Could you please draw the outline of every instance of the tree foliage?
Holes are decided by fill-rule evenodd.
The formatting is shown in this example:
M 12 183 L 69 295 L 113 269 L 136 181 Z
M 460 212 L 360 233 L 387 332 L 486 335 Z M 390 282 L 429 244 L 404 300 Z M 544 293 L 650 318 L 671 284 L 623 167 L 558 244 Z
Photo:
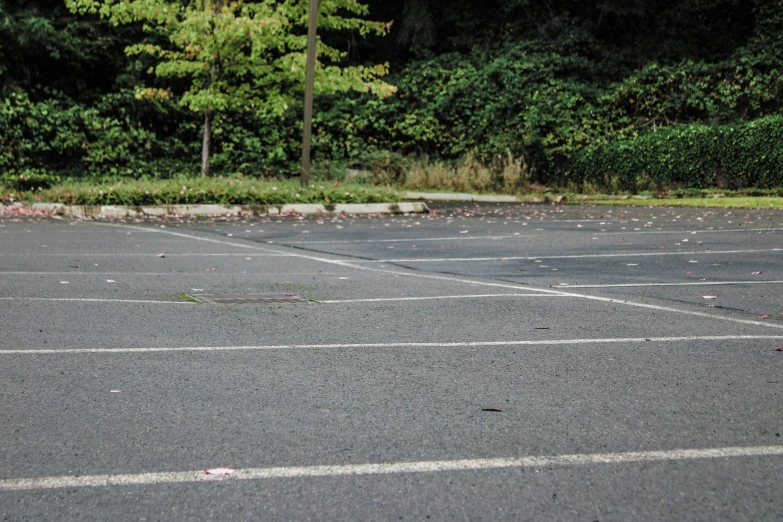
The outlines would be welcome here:
M 180 103 L 191 110 L 205 115 L 204 140 L 204 174 L 209 150 L 212 113 L 249 111 L 261 114 L 272 113 L 282 115 L 292 102 L 293 86 L 303 83 L 306 57 L 306 35 L 296 29 L 307 25 L 308 3 L 296 0 L 270 1 L 253 3 L 236 0 L 192 0 L 184 2 L 169 0 L 66 0 L 67 7 L 75 12 L 97 14 L 118 25 L 142 22 L 146 31 L 155 35 L 157 39 L 129 45 L 125 50 L 129 56 L 150 55 L 158 62 L 148 71 L 163 79 L 187 79 L 185 91 L 178 96 Z M 320 59 L 316 75 L 316 92 L 342 92 L 353 90 L 388 96 L 395 89 L 379 79 L 387 73 L 387 65 L 339 67 L 344 53 L 321 42 L 316 49 Z M 389 24 L 342 16 L 346 12 L 356 15 L 366 14 L 366 6 L 355 0 L 324 0 L 319 4 L 320 24 L 325 30 L 356 31 L 363 35 L 370 33 L 382 35 L 388 30 Z M 165 100 L 177 95 L 168 87 L 138 87 L 137 97 Z
M 779 0 L 552 0 L 366 0 L 366 7 L 349 0 L 322 0 L 314 141 L 314 158 L 346 165 L 368 165 L 387 152 L 456 161 L 468 154 L 491 163 L 508 150 L 527 159 L 541 182 L 567 182 L 577 175 L 591 179 L 581 158 L 615 146 L 640 147 L 658 135 L 687 136 L 693 143 L 709 135 L 699 129 L 745 129 L 754 121 L 779 115 L 783 98 L 783 6 Z M 212 167 L 216 172 L 283 177 L 297 172 L 304 56 L 306 4 L 303 0 L 184 1 L 144 0 L 68 0 L 83 16 L 74 15 L 58 0 L 0 0 L 0 65 L 1 91 L 0 168 L 48 170 L 54 175 L 101 174 L 167 176 L 196 170 L 206 111 L 212 111 Z M 387 61 L 394 92 L 379 79 Z M 745 138 L 729 142 L 751 147 Z

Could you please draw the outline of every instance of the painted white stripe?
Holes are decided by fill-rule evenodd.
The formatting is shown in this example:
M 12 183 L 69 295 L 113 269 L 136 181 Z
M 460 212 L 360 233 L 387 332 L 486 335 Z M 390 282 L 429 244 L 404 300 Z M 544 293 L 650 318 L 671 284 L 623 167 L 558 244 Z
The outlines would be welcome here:
M 290 244 L 345 244 L 378 243 L 413 242 L 451 241 L 476 240 L 494 240 L 539 237 L 544 237 L 543 233 L 534 235 L 503 235 L 481 236 L 438 237 L 432 238 L 415 238 L 393 239 L 354 240 L 337 240 L 307 241 L 296 241 L 280 242 L 279 244 L 285 245 Z
M 646 343 L 653 342 L 686 342 L 776 340 L 783 339 L 783 335 L 725 335 L 723 336 L 702 336 L 614 338 L 571 339 L 549 340 L 500 341 L 438 342 L 361 343 L 351 344 L 317 344 L 283 345 L 170 347 L 116 348 L 73 348 L 51 349 L 0 349 L 0 355 L 15 354 L 37 355 L 42 354 L 65 354 L 108 353 L 115 354 L 169 352 L 215 352 L 240 351 L 297 350 L 383 348 L 447 348 L 521 346 L 543 346 Z
M 458 295 L 437 296 L 415 297 L 381 298 L 352 299 L 342 300 L 323 300 L 318 302 L 325 303 L 345 303 L 368 302 L 406 301 L 427 300 L 456 299 L 486 298 L 509 297 L 531 297 L 538 298 L 561 297 L 565 296 L 542 294 L 532 293 L 505 293 L 503 294 Z
M 238 469 L 228 476 L 207 475 L 204 470 L 131 474 L 68 476 L 56 476 L 32 478 L 8 479 L 0 481 L 0 491 L 28 490 L 161 484 L 174 483 L 277 479 L 422 473 L 472 471 L 506 469 L 601 465 L 613 465 L 649 462 L 737 458 L 746 457 L 773 457 L 783 455 L 783 445 L 688 449 L 591 454 L 574 454 L 555 456 L 526 456 L 522 457 L 381 463 Z
M 375 239 L 369 240 L 325 240 L 303 241 L 280 241 L 280 245 L 299 244 L 347 244 L 380 243 L 415 242 L 484 240 L 522 239 L 522 238 L 545 237 L 545 234 L 529 234 L 527 235 L 507 235 L 457 236 L 426 238 Z M 595 235 L 656 234 L 680 234 L 730 232 L 754 232 L 783 230 L 783 228 L 767 228 L 761 229 L 686 230 L 682 231 L 626 231 L 598 232 L 589 229 L 579 230 L 563 230 L 560 232 L 570 232 L 589 233 Z M 546 223 L 581 222 L 591 222 L 591 220 L 584 221 L 580 220 L 559 220 Z M 530 223 L 541 224 L 546 222 L 530 221 Z
M 131 300 L 111 299 L 89 298 L 51 298 L 29 297 L 0 297 L 0 300 L 5 301 L 61 301 L 84 302 L 113 303 L 132 303 L 155 304 L 187 304 L 192 305 L 197 303 L 190 301 L 167 301 L 145 300 Z
M 31 252 L 29 253 L 0 253 L 0 256 L 9 257 L 25 257 L 29 256 L 38 257 L 72 257 L 76 258 L 87 257 L 139 257 L 156 258 L 158 253 L 87 253 L 83 252 L 73 253 L 43 253 Z M 165 253 L 166 257 L 227 257 L 240 256 L 256 258 L 257 257 L 291 257 L 291 255 L 286 253 L 266 253 L 262 254 L 256 253 Z
M 559 259 L 600 258 L 652 257 L 680 256 L 685 255 L 692 256 L 718 254 L 757 253 L 783 251 L 783 248 L 773 248 L 770 249 L 730 250 L 716 251 L 711 251 L 661 252 L 627 253 L 601 254 L 560 255 L 552 256 L 523 256 L 489 257 L 449 258 L 408 258 L 373 260 L 357 260 L 352 262 L 361 263 L 399 263 L 404 262 L 409 263 L 420 262 L 424 263 L 435 262 L 468 262 L 491 261 Z
M 783 228 L 777 228 L 771 227 L 769 228 L 756 228 L 752 229 L 748 228 L 730 229 L 704 229 L 686 230 L 648 231 L 624 231 L 602 232 L 592 232 L 595 235 L 616 235 L 637 234 L 641 235 L 652 234 L 681 234 L 722 233 L 745 232 L 768 232 L 783 231 Z M 589 230 L 584 232 L 591 232 Z
M 585 294 L 532 287 L 527 287 L 528 291 L 582 298 L 595 301 L 619 304 L 630 306 L 708 318 L 723 321 L 774 328 L 783 328 L 783 325 L 759 321 L 743 319 L 663 306 Z M 291 256 L 309 260 L 378 273 L 408 277 L 420 278 L 467 284 L 519 290 L 518 285 L 495 283 L 477 280 L 442 276 L 438 275 L 379 268 L 371 268 L 341 260 L 297 253 L 291 253 Z M 241 245 L 246 248 L 254 248 L 276 252 L 280 251 L 270 249 L 266 249 L 252 245 Z M 112 226 L 137 229 L 141 227 L 126 225 L 106 224 Z M 212 242 L 221 243 L 233 247 L 234 243 L 213 239 Z M 178 235 L 191 237 L 198 239 L 200 237 L 177 233 Z M 155 230 L 161 233 L 170 233 L 165 230 Z
M 593 295 L 540 288 L 529 285 L 526 290 L 533 292 L 538 292 L 573 297 L 579 297 L 589 300 L 611 303 L 688 315 L 744 324 L 774 328 L 783 328 L 783 325 L 766 322 L 750 320 L 727 316 L 722 316 L 708 313 L 632 301 L 598 296 Z M 424 278 L 464 283 L 474 285 L 489 286 L 519 290 L 517 285 L 479 281 L 426 274 L 401 272 L 386 270 L 373 270 L 380 272 L 405 276 Z
M 236 242 L 210 238 L 189 234 L 177 232 L 167 229 L 163 229 L 111 223 L 96 223 L 96 225 L 132 229 L 152 233 L 158 233 L 191 239 L 211 243 L 242 248 L 262 251 L 270 253 L 293 256 L 298 257 L 294 254 L 289 254 L 276 250 L 255 245 L 250 245 Z
M 608 288 L 631 287 L 686 286 L 709 286 L 732 285 L 753 285 L 776 284 L 783 284 L 783 281 L 776 280 L 770 281 L 761 281 L 756 280 L 752 281 L 733 281 L 711 282 L 694 282 L 672 283 L 637 283 L 615 284 L 584 284 L 572 285 L 571 288 Z
M 74 271 L 43 271 L 0 271 L 0 276 L 7 275 L 57 275 L 80 276 L 105 276 L 110 275 L 119 277 L 132 276 L 209 276 L 213 277 L 222 275 L 229 276 L 269 276 L 292 275 L 304 275 L 313 276 L 313 271 L 289 272 L 249 272 L 243 273 L 234 268 L 229 271 L 225 269 L 212 271 L 202 270 L 190 272 L 110 272 Z M 331 275 L 347 273 L 348 272 L 319 272 L 318 275 Z

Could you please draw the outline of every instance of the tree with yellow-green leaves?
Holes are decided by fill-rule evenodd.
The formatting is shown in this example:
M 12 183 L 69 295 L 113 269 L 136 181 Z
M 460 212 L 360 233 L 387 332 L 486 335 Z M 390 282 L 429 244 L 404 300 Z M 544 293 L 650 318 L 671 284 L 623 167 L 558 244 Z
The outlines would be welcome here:
M 208 175 L 212 120 L 215 113 L 238 111 L 281 114 L 287 110 L 297 87 L 304 84 L 306 59 L 308 0 L 267 0 L 256 2 L 244 0 L 65 0 L 72 12 L 98 14 L 116 25 L 142 23 L 145 31 L 163 36 L 167 44 L 137 43 L 125 48 L 128 55 L 149 55 L 157 58 L 157 65 L 148 71 L 159 78 L 190 79 L 189 87 L 185 93 L 174 93 L 171 88 L 138 87 L 135 95 L 140 98 L 170 99 L 178 96 L 180 105 L 204 115 L 201 174 Z M 344 53 L 318 40 L 315 91 L 322 93 L 357 91 L 388 97 L 396 88 L 380 80 L 388 71 L 388 64 L 341 67 Z M 361 19 L 368 7 L 356 0 L 321 0 L 319 10 L 319 29 L 339 31 L 357 31 L 363 36 L 369 34 L 385 35 L 391 24 Z

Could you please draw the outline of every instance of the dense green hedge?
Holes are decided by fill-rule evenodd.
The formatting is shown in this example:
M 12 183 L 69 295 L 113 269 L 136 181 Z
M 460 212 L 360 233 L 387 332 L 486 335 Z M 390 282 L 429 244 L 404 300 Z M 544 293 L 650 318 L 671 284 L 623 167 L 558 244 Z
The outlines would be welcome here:
M 603 188 L 634 191 L 676 188 L 702 188 L 711 187 L 735 189 L 748 187 L 767 188 L 783 186 L 783 115 L 775 115 L 749 122 L 717 126 L 695 125 L 667 128 L 645 134 L 635 139 L 613 141 L 602 146 L 585 148 L 574 156 L 567 179 L 577 183 L 590 183 Z

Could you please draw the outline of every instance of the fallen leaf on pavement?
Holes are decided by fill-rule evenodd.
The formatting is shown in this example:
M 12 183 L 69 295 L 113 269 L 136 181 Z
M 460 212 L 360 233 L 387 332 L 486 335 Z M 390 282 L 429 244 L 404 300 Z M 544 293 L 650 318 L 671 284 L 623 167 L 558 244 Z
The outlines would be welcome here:
M 215 468 L 213 469 L 209 469 L 205 470 L 205 473 L 209 475 L 228 475 L 232 474 L 235 470 L 230 468 Z
M 764 315 L 754 316 L 755 319 L 765 319 L 769 318 L 769 314 L 762 314 Z

